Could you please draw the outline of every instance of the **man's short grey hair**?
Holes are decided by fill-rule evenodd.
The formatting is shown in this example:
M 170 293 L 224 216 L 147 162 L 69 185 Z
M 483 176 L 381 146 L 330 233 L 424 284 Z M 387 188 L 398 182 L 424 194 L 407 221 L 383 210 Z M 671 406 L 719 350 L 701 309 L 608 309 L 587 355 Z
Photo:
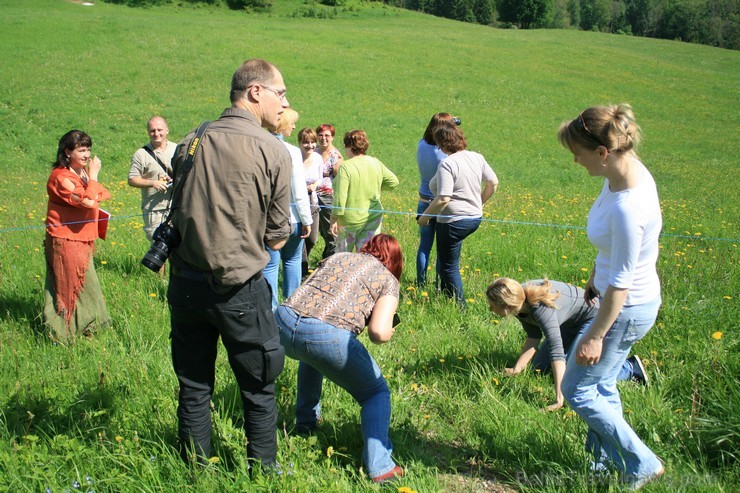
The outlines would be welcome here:
M 261 59 L 251 59 L 246 61 L 237 69 L 232 78 L 230 97 L 232 104 L 237 101 L 243 98 L 249 87 L 255 84 L 268 85 L 274 78 L 278 70 L 276 66 L 271 63 Z
M 147 130 L 149 130 L 151 122 L 153 122 L 155 120 L 160 119 L 164 122 L 165 126 L 165 127 L 169 128 L 167 120 L 162 116 L 156 115 L 152 117 L 147 121 Z

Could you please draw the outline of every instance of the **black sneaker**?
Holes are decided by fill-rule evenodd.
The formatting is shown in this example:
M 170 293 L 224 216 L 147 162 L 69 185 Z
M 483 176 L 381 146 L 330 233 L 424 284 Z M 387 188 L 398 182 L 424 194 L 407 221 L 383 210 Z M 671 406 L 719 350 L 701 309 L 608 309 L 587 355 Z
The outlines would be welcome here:
M 644 366 L 639 356 L 636 355 L 629 358 L 628 359 L 632 366 L 633 373 L 631 379 L 633 381 L 639 384 L 647 386 L 649 385 L 649 379 Z

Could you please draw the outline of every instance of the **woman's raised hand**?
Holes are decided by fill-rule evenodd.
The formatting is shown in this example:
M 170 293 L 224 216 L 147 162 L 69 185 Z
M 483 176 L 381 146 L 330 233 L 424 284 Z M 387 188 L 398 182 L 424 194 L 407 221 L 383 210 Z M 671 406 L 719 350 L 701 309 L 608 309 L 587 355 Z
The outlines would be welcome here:
M 97 156 L 93 156 L 88 164 L 87 169 L 87 173 L 91 179 L 97 181 L 99 172 L 102 166 L 101 160 Z

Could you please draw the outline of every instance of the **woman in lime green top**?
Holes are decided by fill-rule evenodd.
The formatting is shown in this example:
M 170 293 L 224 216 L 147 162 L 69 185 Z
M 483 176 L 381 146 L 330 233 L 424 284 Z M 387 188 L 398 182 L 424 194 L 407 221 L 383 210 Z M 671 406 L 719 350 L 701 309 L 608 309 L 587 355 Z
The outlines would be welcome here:
M 345 153 L 348 157 L 338 169 L 338 173 L 334 180 L 334 206 L 331 219 L 331 231 L 337 238 L 337 252 L 347 252 L 358 251 L 376 234 L 380 233 L 382 220 L 382 205 L 380 201 L 381 189 L 394 189 L 399 182 L 395 174 L 376 158 L 365 155 L 369 146 L 367 135 L 363 130 L 352 130 L 344 135 Z

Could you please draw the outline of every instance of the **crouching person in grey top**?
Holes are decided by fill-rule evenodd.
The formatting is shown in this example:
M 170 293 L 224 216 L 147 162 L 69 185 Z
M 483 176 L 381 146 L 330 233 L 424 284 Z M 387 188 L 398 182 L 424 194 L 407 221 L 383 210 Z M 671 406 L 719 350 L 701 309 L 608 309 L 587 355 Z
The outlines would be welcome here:
M 247 440 L 247 457 L 252 465 L 275 466 L 277 446 L 277 413 L 274 382 L 284 367 L 284 353 L 271 309 L 271 291 L 261 273 L 269 259 L 264 245 L 277 250 L 284 245 L 290 234 L 290 198 L 291 161 L 286 147 L 263 128 L 275 128 L 282 112 L 288 105 L 283 77 L 275 66 L 264 60 L 252 59 L 243 63 L 233 75 L 230 95 L 232 104 L 202 135 L 189 173 L 183 173 L 183 165 L 195 137 L 193 132 L 183 140 L 172 159 L 175 172 L 174 187 L 182 186 L 181 200 L 176 204 L 172 222 L 182 241 L 171 254 L 172 269 L 167 298 L 171 314 L 171 341 L 173 365 L 179 382 L 178 431 L 182 456 L 187 461 L 205 462 L 211 455 L 211 427 L 210 404 L 213 395 L 218 341 L 221 337 L 239 388 L 244 410 L 244 427 Z

